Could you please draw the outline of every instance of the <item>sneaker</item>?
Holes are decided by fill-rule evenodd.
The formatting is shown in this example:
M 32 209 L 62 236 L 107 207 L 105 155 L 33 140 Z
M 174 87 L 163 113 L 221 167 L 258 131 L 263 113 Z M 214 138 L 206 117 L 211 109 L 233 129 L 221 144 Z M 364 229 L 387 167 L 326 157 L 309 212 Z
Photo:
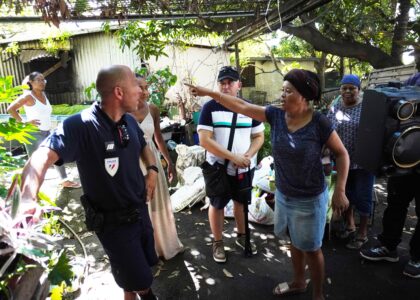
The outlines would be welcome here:
M 221 263 L 227 262 L 226 261 L 226 253 L 225 253 L 223 240 L 219 240 L 221 241 L 214 241 L 213 244 L 213 258 L 216 262 Z
M 236 240 L 236 244 L 244 250 L 245 248 L 246 235 L 244 234 L 238 234 L 238 236 Z M 250 242 L 251 246 L 251 250 L 253 255 L 257 254 L 257 248 L 254 242 L 251 240 Z
M 420 278 L 420 261 L 418 261 L 410 260 L 406 266 L 405 267 L 403 273 L 405 275 L 414 278 Z
M 387 247 L 381 246 L 383 247 L 379 247 L 367 249 L 360 251 L 360 256 L 368 260 L 375 261 L 379 261 L 383 260 L 391 262 L 397 262 L 399 259 L 398 255 L 396 250 L 391 251 L 386 248 Z

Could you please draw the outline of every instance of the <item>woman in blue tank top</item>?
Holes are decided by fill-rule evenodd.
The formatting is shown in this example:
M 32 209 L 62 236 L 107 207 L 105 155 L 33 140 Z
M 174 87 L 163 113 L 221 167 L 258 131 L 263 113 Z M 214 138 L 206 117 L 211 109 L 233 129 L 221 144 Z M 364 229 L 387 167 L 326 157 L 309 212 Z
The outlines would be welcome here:
M 279 283 L 273 290 L 274 295 L 285 295 L 305 292 L 307 286 L 305 278 L 305 264 L 308 263 L 313 289 L 313 299 L 324 299 L 323 293 L 324 271 L 324 259 L 321 248 L 326 219 L 328 200 L 321 159 L 321 149 L 325 145 L 332 151 L 336 158 L 337 166 L 337 182 L 332 199 L 332 206 L 334 211 L 340 214 L 346 210 L 349 204 L 345 192 L 345 186 L 349 165 L 349 158 L 346 150 L 329 120 L 324 115 L 313 110 L 313 102 L 319 101 L 321 93 L 318 75 L 310 71 L 298 69 L 293 69 L 285 75 L 281 93 L 282 107 L 271 105 L 263 107 L 246 102 L 238 98 L 200 87 L 190 86 L 191 92 L 199 96 L 209 96 L 231 110 L 248 116 L 258 121 L 267 122 L 271 125 L 271 139 L 273 155 L 275 163 L 276 180 L 275 233 L 279 236 L 286 232 L 290 235 L 291 243 L 291 254 L 294 271 L 294 278 L 289 282 Z

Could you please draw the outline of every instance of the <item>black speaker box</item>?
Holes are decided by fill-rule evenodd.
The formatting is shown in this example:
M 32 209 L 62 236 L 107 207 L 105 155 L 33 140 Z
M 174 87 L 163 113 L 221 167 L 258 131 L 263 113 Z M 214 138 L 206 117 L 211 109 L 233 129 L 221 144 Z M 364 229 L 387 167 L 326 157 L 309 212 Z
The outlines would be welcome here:
M 420 87 L 404 87 L 400 88 L 388 87 L 384 87 L 371 90 L 365 90 L 363 97 L 363 102 L 358 133 L 356 141 L 355 162 L 362 167 L 377 175 L 386 174 L 391 175 L 397 173 L 409 173 L 413 171 L 420 172 Z

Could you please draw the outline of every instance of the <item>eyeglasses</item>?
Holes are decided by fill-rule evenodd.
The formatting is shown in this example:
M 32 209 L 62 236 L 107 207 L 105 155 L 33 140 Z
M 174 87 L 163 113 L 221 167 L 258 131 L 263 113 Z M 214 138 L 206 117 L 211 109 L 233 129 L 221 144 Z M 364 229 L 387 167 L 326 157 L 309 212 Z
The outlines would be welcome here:
M 34 81 L 47 83 L 47 80 L 45 79 L 35 79 Z
M 118 127 L 117 128 L 119 137 L 120 144 L 122 148 L 123 148 L 127 147 L 128 143 L 129 143 L 130 139 L 129 133 L 126 125 L 124 124 L 120 124 L 116 126 Z

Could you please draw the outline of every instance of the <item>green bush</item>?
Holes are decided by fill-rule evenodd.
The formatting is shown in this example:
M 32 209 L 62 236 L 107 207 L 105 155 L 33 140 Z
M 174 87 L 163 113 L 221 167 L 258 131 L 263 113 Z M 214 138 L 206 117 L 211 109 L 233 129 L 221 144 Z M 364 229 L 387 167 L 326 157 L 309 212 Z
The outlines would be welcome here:
M 61 105 L 53 105 L 52 108 L 52 114 L 55 115 L 72 115 L 77 113 L 89 107 L 91 105 L 83 105 L 77 104 L 79 105 L 59 104 Z

